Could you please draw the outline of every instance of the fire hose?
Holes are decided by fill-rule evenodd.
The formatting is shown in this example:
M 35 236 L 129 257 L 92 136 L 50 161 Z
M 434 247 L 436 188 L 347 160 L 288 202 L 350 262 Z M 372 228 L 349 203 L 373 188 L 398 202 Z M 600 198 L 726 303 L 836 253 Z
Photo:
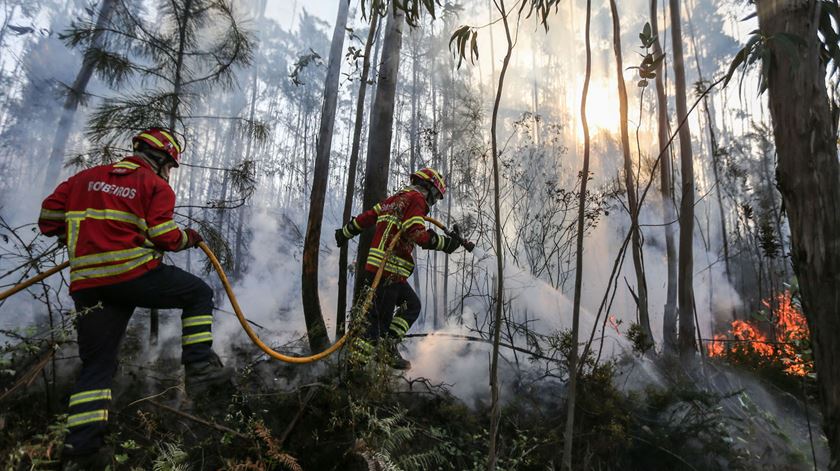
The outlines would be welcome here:
M 243 313 L 229 281 L 220 262 L 206 243 L 201 242 L 197 245 L 206 255 L 215 269 L 226 292 L 239 322 L 252 342 L 265 353 L 273 358 L 289 363 L 300 364 L 315 362 L 330 355 L 340 348 L 347 340 L 349 332 L 343 336 L 327 349 L 314 355 L 300 357 L 285 355 L 274 350 L 260 339 L 248 323 L 247 319 Z M 402 233 L 402 227 L 388 245 L 383 261 L 376 273 L 373 281 L 364 298 L 359 315 L 364 316 L 370 308 L 377 287 L 381 280 L 384 269 Z M 71 262 L 67 261 L 55 267 L 23 282 L 16 285 L 0 294 L 0 301 L 34 284 L 47 278 L 69 266 Z M 457 225 L 453 225 L 453 230 L 448 230 L 441 222 L 426 216 L 424 219 L 437 226 L 471 252 L 474 247 L 473 243 L 462 238 Z

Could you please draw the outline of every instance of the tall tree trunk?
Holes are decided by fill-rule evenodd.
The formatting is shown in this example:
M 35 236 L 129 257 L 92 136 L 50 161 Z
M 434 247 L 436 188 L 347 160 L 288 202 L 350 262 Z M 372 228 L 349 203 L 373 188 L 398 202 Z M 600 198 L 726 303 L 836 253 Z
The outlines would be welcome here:
M 372 108 L 368 139 L 363 207 L 370 208 L 387 197 L 387 187 L 393 129 L 396 88 L 398 77 L 404 15 L 399 9 L 389 8 L 389 13 L 384 40 L 378 83 Z M 357 258 L 357 273 L 363 273 L 373 235 L 372 229 L 361 233 Z M 362 287 L 362 276 L 357 276 L 354 292 L 358 293 Z
M 55 186 L 62 168 L 66 146 L 73 124 L 75 113 L 83 97 L 94 70 L 93 55 L 85 54 L 82 65 L 68 93 L 60 116 L 55 134 L 43 184 L 45 189 L 49 189 Z M 102 34 L 109 22 L 118 0 L 103 0 L 96 23 L 92 41 L 92 47 L 102 47 Z
M 660 193 L 662 201 L 663 216 L 666 244 L 667 277 L 666 300 L 663 316 L 663 347 L 666 352 L 677 352 L 677 338 L 676 334 L 677 318 L 677 256 L 673 225 L 676 217 L 673 196 L 672 164 L 670 148 L 665 155 L 661 155 L 660 174 Z M 658 137 L 660 153 L 667 147 L 669 139 L 669 129 L 667 103 L 663 74 L 658 72 L 655 81 L 657 99 Z M 660 57 L 663 53 L 659 38 L 658 23 L 657 0 L 650 0 L 650 11 L 652 35 L 656 38 L 653 47 L 654 57 Z
M 757 5 L 760 31 L 769 38 L 780 33 L 792 34 L 803 41 L 796 46 L 800 54 L 792 54 L 783 48 L 771 48 L 772 62 L 768 75 L 769 102 L 777 148 L 779 189 L 783 197 L 791 231 L 791 259 L 800 285 L 803 308 L 809 324 L 820 394 L 825 433 L 831 450 L 830 471 L 840 470 L 840 314 L 840 202 L 840 163 L 837 156 L 837 119 L 826 88 L 826 68 L 820 57 L 820 42 L 817 35 L 817 21 L 821 16 L 821 2 L 758 0 Z
M 643 334 L 646 338 L 644 344 L 653 347 L 654 343 L 652 331 L 650 325 L 648 306 L 648 295 L 643 262 L 643 256 L 639 223 L 639 208 L 636 185 L 636 179 L 634 175 L 632 155 L 630 149 L 630 140 L 628 130 L 628 109 L 626 84 L 623 75 L 624 71 L 621 47 L 621 40 L 620 21 L 615 0 L 610 0 L 610 5 L 613 23 L 613 44 L 616 61 L 616 67 L 620 113 L 620 130 L 622 150 L 624 158 L 625 185 L 631 221 L 631 248 L 637 284 L 637 298 L 639 317 L 639 323 Z
M 371 47 L 376 40 L 378 27 L 380 19 L 379 13 L 375 10 L 371 12 L 371 23 L 365 48 L 362 71 L 356 104 L 354 128 L 350 155 L 342 222 L 349 221 L 352 215 L 352 208 L 361 138 L 361 134 L 364 121 L 365 100 L 371 61 Z M 349 243 L 340 248 L 336 336 L 337 338 L 344 334 L 347 308 L 347 272 Z
M 327 345 L 329 341 L 321 309 L 318 288 L 318 269 L 321 229 L 326 192 L 329 175 L 329 162 L 335 119 L 343 45 L 349 7 L 349 0 L 339 0 L 339 7 L 330 50 L 329 63 L 325 84 L 324 99 L 317 145 L 309 212 L 302 262 L 302 300 L 310 347 L 314 351 L 319 350 Z
M 587 0 L 585 26 L 585 39 L 586 61 L 585 72 L 580 111 L 581 122 L 584 138 L 583 165 L 581 173 L 581 179 L 576 240 L 576 262 L 572 325 L 572 347 L 569 353 L 569 386 L 567 398 L 567 411 L 564 437 L 563 466 L 564 471 L 572 471 L 573 436 L 576 402 L 579 324 L 582 292 L 584 236 L 585 222 L 586 193 L 589 176 L 590 138 L 586 110 L 587 100 L 591 74 L 591 46 L 590 37 L 591 15 L 591 0 Z
M 681 174 L 680 230 L 679 245 L 678 288 L 679 323 L 679 347 L 680 355 L 685 361 L 693 358 L 696 351 L 693 280 L 693 242 L 695 186 L 690 127 L 687 121 L 679 130 Z M 687 115 L 687 106 L 684 57 L 683 53 L 680 8 L 680 0 L 669 0 L 675 81 L 675 93 L 678 122 L 682 123 Z
M 183 82 L 183 74 L 184 58 L 186 46 L 186 32 L 189 24 L 192 11 L 193 0 L 186 0 L 180 21 L 178 53 L 176 60 L 175 76 L 173 86 L 173 92 L 172 103 L 169 114 L 169 122 L 168 126 L 171 131 L 175 131 L 175 127 L 179 116 L 179 112 Z
M 498 113 L 503 92 L 504 82 L 514 45 L 511 35 L 507 13 L 503 0 L 498 0 L 496 5 L 502 17 L 507 45 L 502 67 L 498 80 L 491 122 L 491 144 L 493 168 L 494 194 L 495 249 L 497 261 L 497 279 L 494 320 L 493 325 L 493 346 L 490 373 L 491 399 L 491 415 L 489 451 L 487 469 L 491 471 L 496 470 L 497 456 L 497 444 L 501 411 L 500 394 L 498 382 L 498 367 L 501 324 L 503 320 L 504 296 L 504 247 L 502 243 L 502 227 L 500 203 L 500 177 L 498 139 L 497 135 Z

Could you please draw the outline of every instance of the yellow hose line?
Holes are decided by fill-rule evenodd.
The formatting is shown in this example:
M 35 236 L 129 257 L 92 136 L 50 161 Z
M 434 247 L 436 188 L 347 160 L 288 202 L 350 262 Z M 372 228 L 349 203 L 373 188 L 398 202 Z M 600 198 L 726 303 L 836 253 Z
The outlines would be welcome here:
M 327 349 L 319 353 L 310 356 L 300 357 L 285 355 L 274 350 L 263 342 L 252 329 L 243 313 L 224 270 L 214 253 L 203 241 L 197 244 L 207 256 L 217 273 L 224 287 L 239 322 L 252 342 L 264 352 L 273 358 L 289 363 L 302 364 L 314 362 L 329 356 L 340 348 L 346 341 L 349 334 L 343 336 Z M 381 280 L 385 266 L 402 234 L 401 228 L 388 246 L 382 263 L 376 273 L 372 284 L 367 292 L 363 302 L 360 316 L 364 316 L 371 306 L 377 287 Z M 70 266 L 68 261 L 21 283 L 0 294 L 0 301 Z M 440 222 L 430 217 L 424 219 L 446 231 L 446 227 Z
M 274 350 L 263 342 L 260 339 L 249 325 L 239 305 L 236 297 L 225 273 L 220 263 L 214 254 L 204 242 L 200 242 L 198 246 L 202 249 L 209 259 L 217 272 L 227 294 L 236 315 L 242 327 L 246 332 L 251 341 L 264 352 L 275 359 L 289 363 L 301 364 L 314 362 L 332 354 L 344 344 L 347 338 L 346 334 L 327 349 L 317 354 L 309 356 L 301 357 L 290 356 L 282 354 Z
M 228 296 L 235 313 L 242 327 L 246 332 L 251 341 L 265 353 L 274 358 L 288 363 L 303 364 L 317 361 L 330 355 L 339 349 L 347 340 L 349 333 L 345 334 L 326 350 L 310 356 L 300 357 L 284 355 L 274 350 L 263 342 L 252 329 L 242 311 L 235 295 L 224 271 L 216 256 L 204 242 L 200 242 L 198 246 L 202 249 L 209 259 L 217 272 Z M 362 304 L 361 316 L 365 315 L 372 304 L 373 297 L 380 281 L 387 262 L 402 232 L 402 228 L 392 240 L 387 248 L 383 262 L 379 268 Z
M 71 262 L 67 261 L 36 276 L 24 281 L 1 293 L 0 294 L 0 302 L 12 295 L 29 287 L 34 284 L 47 278 L 69 266 Z

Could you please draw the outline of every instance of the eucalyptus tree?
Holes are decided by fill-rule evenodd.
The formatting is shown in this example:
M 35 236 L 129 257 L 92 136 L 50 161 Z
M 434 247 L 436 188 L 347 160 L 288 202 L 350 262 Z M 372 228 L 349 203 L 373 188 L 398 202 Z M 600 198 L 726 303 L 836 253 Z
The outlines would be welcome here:
M 302 260 L 302 292 L 303 306 L 310 346 L 313 351 L 320 349 L 328 344 L 328 338 L 321 308 L 318 290 L 318 263 L 322 220 L 329 173 L 329 163 L 335 119 L 343 47 L 349 7 L 349 0 L 339 0 L 338 11 L 330 50 L 328 70 L 324 86 L 324 95 L 320 126 L 316 150 L 316 156 L 307 227 Z
M 371 114 L 365 171 L 365 186 L 363 196 L 363 208 L 370 208 L 380 201 L 386 198 L 392 140 L 396 90 L 399 76 L 400 54 L 402 43 L 402 33 L 405 20 L 405 11 L 395 8 L 389 8 L 382 49 L 382 54 L 375 96 Z M 373 235 L 371 230 L 362 233 L 359 240 L 356 265 L 356 273 L 363 273 Z M 354 292 L 358 293 L 362 287 L 362 277 L 357 277 Z
M 660 195 L 662 207 L 662 215 L 665 235 L 666 249 L 667 280 L 666 285 L 666 300 L 663 313 L 663 349 L 667 352 L 675 352 L 677 348 L 677 338 L 676 334 L 677 318 L 677 254 L 672 222 L 676 220 L 676 214 L 674 206 L 674 187 L 672 175 L 672 154 L 669 144 L 668 100 L 666 95 L 663 74 L 659 73 L 654 78 L 655 82 L 657 109 L 657 132 L 659 153 L 666 153 L 661 156 L 660 175 Z M 657 0 L 650 0 L 650 18 L 653 55 L 656 57 L 664 57 L 659 37 L 657 4 Z
M 621 47 L 621 38 L 620 21 L 615 0 L 610 0 L 610 8 L 612 16 L 613 31 L 613 44 L 616 63 L 616 77 L 618 88 L 620 115 L 620 135 L 622 152 L 624 159 L 624 173 L 625 189 L 627 196 L 627 208 L 629 212 L 631 221 L 631 249 L 636 277 L 637 292 L 635 298 L 639 315 L 639 323 L 643 337 L 641 342 L 642 348 L 646 351 L 654 346 L 653 336 L 650 325 L 648 306 L 648 291 L 644 268 L 644 263 L 641 230 L 639 226 L 639 217 L 640 205 L 638 200 L 637 185 L 632 158 L 628 128 L 628 101 Z
M 791 258 L 799 283 L 803 308 L 809 324 L 823 415 L 823 426 L 831 451 L 830 471 L 840 470 L 840 188 L 840 162 L 837 151 L 838 105 L 836 91 L 830 96 L 826 84 L 828 78 L 835 79 L 840 58 L 840 38 L 836 29 L 840 19 L 835 3 L 815 0 L 756 0 L 760 34 L 751 38 L 752 53 L 764 60 L 760 78 L 768 93 L 778 158 L 777 176 L 791 230 Z
M 371 64 L 372 47 L 376 39 L 381 16 L 378 8 L 370 13 L 370 26 L 363 53 L 363 60 L 356 102 L 355 117 L 353 128 L 351 148 L 348 165 L 348 171 L 342 221 L 348 221 L 352 215 L 353 199 L 361 142 L 361 137 L 364 120 L 365 102 Z M 343 244 L 340 249 L 339 260 L 339 268 L 336 336 L 344 335 L 347 306 L 347 284 L 348 244 Z
M 682 42 L 681 15 L 681 5 L 679 0 L 669 0 L 673 54 L 675 97 L 678 122 L 684 123 L 679 130 L 681 174 L 681 181 L 679 225 L 680 229 L 679 243 L 678 291 L 679 327 L 679 349 L 681 358 L 685 360 L 691 359 L 696 351 L 693 276 L 693 249 L 695 180 L 690 126 L 685 119 L 688 113 L 687 106 L 685 69 Z

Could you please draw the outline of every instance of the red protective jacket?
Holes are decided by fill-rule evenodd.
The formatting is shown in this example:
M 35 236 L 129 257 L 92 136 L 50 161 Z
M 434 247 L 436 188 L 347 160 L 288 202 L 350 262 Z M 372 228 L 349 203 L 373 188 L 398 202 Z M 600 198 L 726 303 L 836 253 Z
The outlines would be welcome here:
M 114 164 L 97 166 L 78 173 L 59 185 L 55 191 L 44 200 L 39 219 L 40 231 L 46 235 L 65 235 L 71 267 L 70 278 L 70 291 L 119 283 L 135 278 L 157 267 L 164 251 L 183 250 L 187 243 L 187 234 L 177 226 L 173 219 L 175 195 L 168 183 L 157 175 L 149 164 L 140 157 L 131 156 Z
M 403 282 L 412 274 L 414 267 L 412 252 L 416 243 L 424 248 L 432 248 L 433 236 L 426 230 L 424 217 L 429 213 L 429 207 L 423 195 L 412 187 L 408 187 L 355 217 L 352 223 L 360 230 L 376 225 L 375 233 L 365 267 L 367 271 L 376 272 L 381 265 L 388 246 L 400 227 L 404 228 L 402 237 L 396 244 L 392 254 L 385 267 L 385 272 L 389 273 L 393 281 Z

